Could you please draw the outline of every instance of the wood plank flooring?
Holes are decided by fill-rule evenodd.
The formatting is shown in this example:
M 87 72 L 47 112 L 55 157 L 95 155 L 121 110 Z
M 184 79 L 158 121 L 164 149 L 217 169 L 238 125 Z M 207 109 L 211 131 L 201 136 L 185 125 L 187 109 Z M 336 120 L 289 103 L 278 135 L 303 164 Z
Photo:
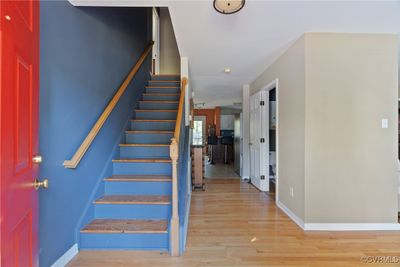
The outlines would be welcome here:
M 319 266 L 323 267 L 336 266 L 381 266 L 377 264 L 366 264 L 361 261 L 362 256 L 400 256 L 400 232 L 304 232 L 299 228 L 274 204 L 273 195 L 261 193 L 250 185 L 235 179 L 207 179 L 207 187 L 206 192 L 198 191 L 193 192 L 192 198 L 189 230 L 187 242 L 187 250 L 183 256 L 175 258 L 165 254 L 155 252 L 129 251 L 82 251 L 72 260 L 68 266 L 73 267 L 105 266 L 109 267 L 118 266 L 147 266 L 155 267 L 182 266 L 186 267 L 225 266 Z M 387 264 L 384 266 L 400 266 L 396 264 Z

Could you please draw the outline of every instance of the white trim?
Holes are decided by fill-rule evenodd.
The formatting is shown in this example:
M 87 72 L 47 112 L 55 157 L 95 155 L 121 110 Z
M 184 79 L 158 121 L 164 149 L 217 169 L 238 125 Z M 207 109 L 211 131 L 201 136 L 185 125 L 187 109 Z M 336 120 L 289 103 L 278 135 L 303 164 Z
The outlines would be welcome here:
M 279 158 L 280 150 L 280 144 L 279 139 L 280 133 L 280 125 L 279 120 L 280 122 L 279 108 L 280 104 L 279 95 L 280 90 L 279 87 L 279 78 L 275 78 L 276 102 L 275 111 L 276 119 L 275 140 L 275 153 L 276 167 L 275 188 L 276 200 L 280 201 L 279 200 L 279 196 L 280 178 L 280 174 L 279 170 L 280 166 L 280 156 Z
M 75 244 L 67 251 L 55 262 L 50 266 L 52 267 L 63 267 L 67 265 L 78 253 L 78 244 Z
M 155 7 L 153 7 L 152 10 L 152 36 L 154 43 L 152 50 L 152 71 L 154 67 L 154 74 L 159 74 L 160 72 L 160 17 Z M 153 66 L 153 59 L 155 63 L 155 66 Z
M 280 202 L 279 201 L 279 184 L 280 180 L 279 169 L 280 164 L 279 163 L 279 78 L 276 78 L 273 80 L 265 86 L 260 89 L 260 91 L 269 91 L 275 88 L 276 92 L 276 102 L 275 111 L 276 117 L 275 142 L 276 148 L 275 152 L 276 156 L 276 168 L 275 187 L 276 203 Z M 268 170 L 268 175 L 269 173 L 269 168 Z
M 276 205 L 292 220 L 301 228 L 305 231 L 400 231 L 400 223 L 304 223 L 302 219 L 295 214 L 280 201 L 276 201 Z
M 278 78 L 275 78 L 274 80 L 262 88 L 260 91 L 269 91 L 275 88 L 276 89 L 277 84 L 278 86 Z
M 395 230 L 400 231 L 400 224 L 396 223 L 307 223 L 303 226 L 305 231 L 391 231 Z
M 304 225 L 305 225 L 302 219 L 299 217 L 287 207 L 281 202 L 278 200 L 276 200 L 276 205 L 291 219 L 302 229 L 304 230 Z

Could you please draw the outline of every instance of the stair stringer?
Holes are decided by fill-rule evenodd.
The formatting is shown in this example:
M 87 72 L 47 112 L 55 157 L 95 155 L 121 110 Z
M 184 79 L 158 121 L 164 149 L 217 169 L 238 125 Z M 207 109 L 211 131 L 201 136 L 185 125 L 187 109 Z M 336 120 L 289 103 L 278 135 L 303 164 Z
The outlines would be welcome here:
M 125 136 L 125 132 L 129 126 L 129 121 L 128 119 L 122 130 L 119 137 L 115 142 L 112 150 L 108 159 L 99 176 L 96 184 L 93 188 L 92 192 L 88 198 L 85 208 L 82 214 L 78 220 L 75 229 L 75 241 L 78 245 L 78 248 L 80 248 L 80 229 L 90 221 L 94 219 L 94 208 L 93 201 L 94 201 L 105 193 L 105 183 L 104 178 L 110 176 L 113 172 L 113 168 L 112 159 L 118 155 L 119 151 L 119 143 L 124 142 Z M 133 114 L 133 111 L 129 116 L 130 118 Z
M 148 232 L 146 233 L 134 232 L 126 233 L 121 230 L 121 226 L 115 225 L 115 220 L 128 220 L 142 219 L 135 217 L 138 213 L 131 213 L 128 215 L 133 217 L 126 217 L 120 213 L 121 209 L 114 213 L 108 209 L 98 208 L 98 203 L 93 203 L 101 194 L 105 195 L 109 194 L 109 179 L 105 182 L 99 182 L 98 189 L 89 202 L 90 207 L 87 207 L 88 215 L 85 219 L 81 220 L 80 243 L 80 249 L 84 249 L 88 250 L 95 249 L 133 249 L 156 250 L 165 251 L 169 250 L 169 243 L 168 241 L 170 237 L 169 224 L 171 216 L 171 210 L 168 214 L 164 214 L 162 220 L 167 223 L 165 230 L 162 234 Z M 152 166 L 150 173 L 147 166 L 143 169 L 138 165 L 139 161 L 135 162 L 125 162 L 118 155 L 118 149 L 114 147 L 114 160 L 109 160 L 113 165 L 112 171 L 113 175 L 172 175 L 170 169 L 171 164 L 169 163 L 169 167 L 157 165 L 168 165 L 167 163 L 154 163 L 158 166 Z M 176 119 L 176 114 L 173 116 L 160 116 L 163 118 L 158 118 L 159 114 L 144 115 L 138 116 L 137 112 L 134 112 L 132 117 L 125 122 L 130 124 L 133 119 L 139 120 Z M 149 137 L 150 133 L 148 133 L 149 143 L 156 144 L 169 144 L 170 140 L 159 139 L 158 137 Z M 95 222 L 89 218 L 96 220 L 104 219 L 104 222 L 99 222 L 105 226 L 102 230 L 98 228 L 99 223 L 97 220 L 97 228 Z M 124 134 L 126 138 L 124 143 L 135 143 L 140 140 L 130 140 L 127 133 Z M 110 233 L 109 226 L 114 224 L 117 230 Z M 167 111 L 156 106 L 154 109 L 158 113 Z M 131 154 L 126 157 L 140 158 L 141 155 Z M 143 109 L 147 111 L 152 107 L 148 105 Z M 117 203 L 102 203 L 108 205 L 119 204 Z M 83 224 L 88 221 L 92 221 L 84 227 Z M 121 170 L 121 166 L 125 169 L 126 173 Z M 151 217 L 148 220 L 158 220 Z M 109 169 L 103 173 L 110 173 Z M 129 164 L 131 167 L 124 166 Z M 132 222 L 123 222 L 130 224 Z M 128 124 L 125 129 L 130 126 Z M 133 132 L 131 128 L 129 132 Z M 159 133 L 164 135 L 167 133 Z M 107 178 L 105 174 L 103 178 Z M 145 205 L 153 205 L 153 203 Z
M 75 234 L 74 238 L 77 245 L 78 243 L 78 249 L 80 249 L 80 230 L 90 221 L 94 219 L 94 208 L 93 201 L 98 198 L 105 193 L 105 183 L 104 178 L 112 175 L 113 171 L 113 165 L 112 161 L 119 153 L 119 144 L 125 142 L 125 133 L 130 127 L 130 122 L 131 118 L 135 116 L 135 109 L 139 107 L 139 102 L 145 90 L 144 86 L 138 86 L 138 88 L 144 88 L 139 90 L 135 95 L 137 96 L 134 100 L 133 108 L 125 119 L 125 123 L 121 130 L 119 135 L 114 144 L 106 163 L 103 168 L 98 177 L 97 183 L 93 187 L 93 189 L 86 202 L 85 207 L 81 215 L 77 221 L 75 228 Z M 143 84 L 147 84 L 150 79 L 149 75 Z M 130 88 L 130 90 L 136 90 L 136 88 Z M 123 96 L 127 94 L 127 91 Z M 132 86 L 133 84 L 129 85 Z

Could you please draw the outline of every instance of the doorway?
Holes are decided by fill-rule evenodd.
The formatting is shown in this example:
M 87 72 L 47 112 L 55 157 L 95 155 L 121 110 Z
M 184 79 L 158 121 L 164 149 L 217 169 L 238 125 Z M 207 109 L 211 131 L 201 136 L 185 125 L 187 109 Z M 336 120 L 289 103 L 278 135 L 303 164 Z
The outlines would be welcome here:
M 278 184 L 278 105 L 278 80 L 275 80 L 250 97 L 250 181 L 252 184 L 261 191 L 268 192 L 277 192 Z
M 160 72 L 160 19 L 159 14 L 157 8 L 153 7 L 152 12 L 152 36 L 154 43 L 152 51 L 152 73 L 153 75 L 161 73 Z
M 204 163 L 204 177 L 207 179 L 211 179 L 232 178 L 239 179 L 240 170 L 235 171 L 235 164 L 239 163 L 240 141 L 240 124 L 239 117 L 241 110 L 235 107 L 226 106 L 210 109 L 201 109 L 197 110 L 197 114 L 194 118 L 194 123 L 197 124 L 198 120 L 202 119 L 203 131 L 203 138 L 205 160 Z M 197 126 L 195 125 L 193 143 L 195 143 L 198 130 L 196 130 Z M 237 124 L 236 131 L 235 128 L 235 124 Z M 235 135 L 238 137 L 235 140 Z
M 192 139 L 192 144 L 195 145 L 201 145 L 205 143 L 206 133 L 206 116 L 194 116 L 194 121 Z
M 274 89 L 269 90 L 269 97 L 268 101 L 269 103 L 269 110 L 267 119 L 268 121 L 267 126 L 268 124 L 268 129 L 267 129 L 269 136 L 268 144 L 269 150 L 268 162 L 265 163 L 268 165 L 269 181 L 268 179 L 269 187 L 269 191 L 273 194 L 276 190 L 276 88 L 272 88 Z
M 269 91 L 261 90 L 250 97 L 250 168 L 250 182 L 261 191 L 269 191 L 269 184 L 267 178 L 267 171 L 268 169 L 265 162 L 269 162 L 268 157 L 269 157 L 268 150 L 268 131 L 267 133 L 266 128 L 268 113 L 268 97 Z
M 397 123 L 398 121 L 397 128 L 398 132 L 397 147 L 398 150 L 396 151 L 398 152 L 397 157 L 397 221 L 400 225 L 400 96 L 398 99 L 398 107 L 397 112 L 398 110 L 397 117 Z

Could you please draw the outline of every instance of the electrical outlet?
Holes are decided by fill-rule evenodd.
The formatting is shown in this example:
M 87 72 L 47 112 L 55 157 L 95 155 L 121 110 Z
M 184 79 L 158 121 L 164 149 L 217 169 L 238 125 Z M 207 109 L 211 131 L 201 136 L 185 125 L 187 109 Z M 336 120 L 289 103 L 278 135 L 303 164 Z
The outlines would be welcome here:
M 294 188 L 292 187 L 290 187 L 290 195 L 293 199 L 294 195 Z

